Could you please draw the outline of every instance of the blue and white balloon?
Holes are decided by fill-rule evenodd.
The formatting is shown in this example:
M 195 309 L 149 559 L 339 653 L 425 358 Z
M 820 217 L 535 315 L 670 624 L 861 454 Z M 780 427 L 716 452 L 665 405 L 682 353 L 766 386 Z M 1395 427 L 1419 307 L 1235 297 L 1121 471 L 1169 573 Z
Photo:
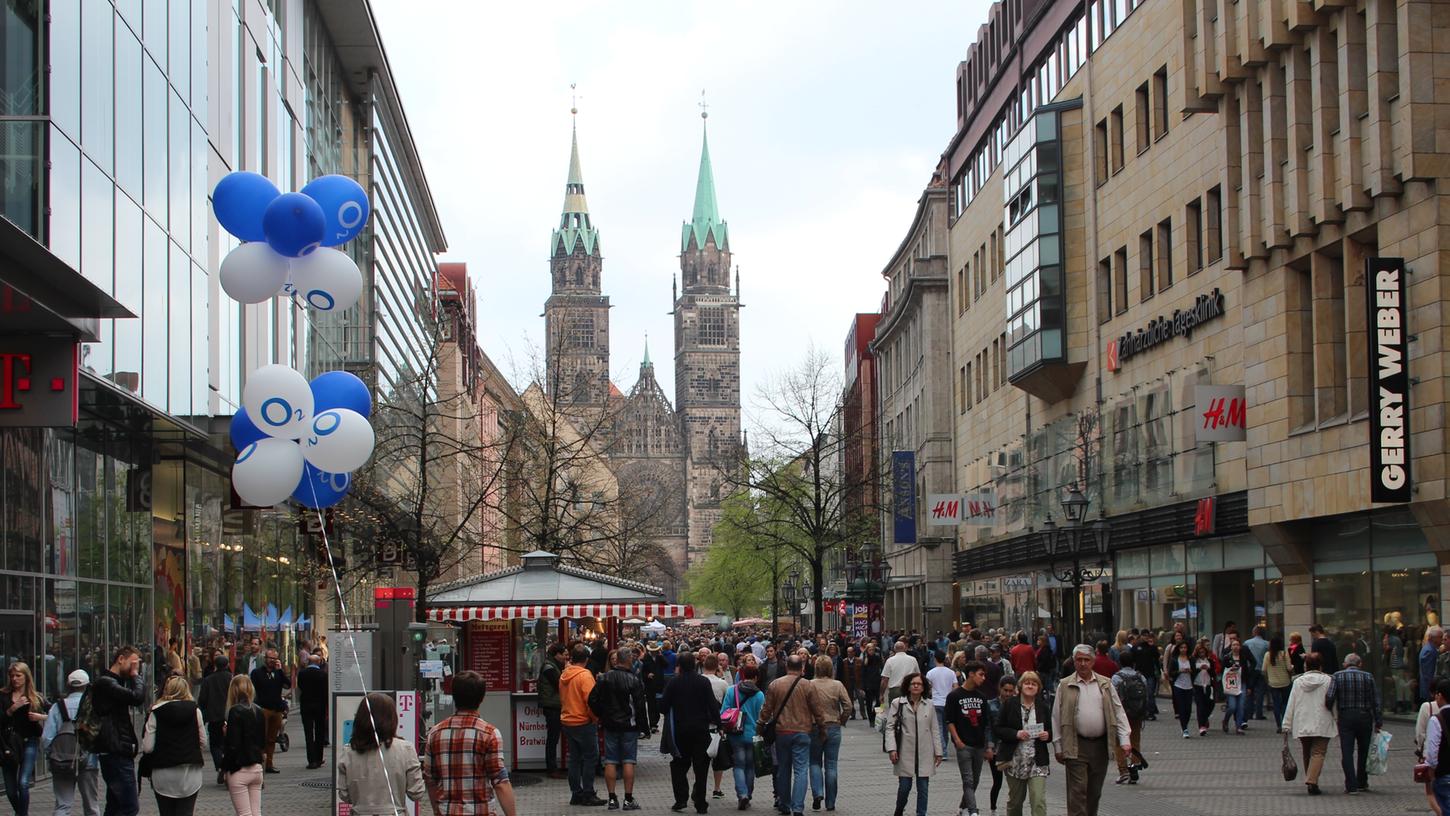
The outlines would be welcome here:
M 237 171 L 224 176 L 214 189 L 212 197 L 213 208 L 219 224 L 231 234 L 243 241 L 254 242 L 265 241 L 267 236 L 263 223 L 264 214 L 268 207 L 280 194 L 276 186 L 264 176 L 253 172 Z
M 351 410 L 339 408 L 316 412 L 310 430 L 300 441 L 304 458 L 310 464 L 324 471 L 339 473 L 352 471 L 362 466 L 371 455 L 375 444 L 374 432 L 367 418 Z
M 322 248 L 294 261 L 291 268 L 291 285 L 294 293 L 305 305 L 322 312 L 341 311 L 349 308 L 357 302 L 363 290 L 363 279 L 356 263 L 345 253 L 335 249 Z
M 333 408 L 344 408 L 358 413 L 365 417 L 369 417 L 372 409 L 371 396 L 366 384 L 358 377 L 346 371 L 336 370 L 323 373 L 312 380 L 310 385 L 314 398 L 314 412 L 318 413 Z
M 322 209 L 312 197 L 299 193 L 286 193 L 278 196 L 266 207 L 262 222 L 266 240 L 278 254 L 291 258 L 304 256 L 316 250 L 321 244 L 325 228 L 325 221 Z
M 293 440 L 265 438 L 250 444 L 240 452 L 232 471 L 232 484 L 238 495 L 250 506 L 268 507 L 285 500 L 302 475 L 304 463 L 300 448 Z
M 347 495 L 351 486 L 351 476 L 347 473 L 332 473 L 319 470 L 309 464 L 305 464 L 300 479 L 296 482 L 291 498 L 306 507 L 314 509 L 322 509 L 336 505 Z
M 314 409 L 312 392 L 306 379 L 291 367 L 274 364 L 261 367 L 249 375 L 243 389 L 243 405 L 252 422 L 269 436 L 285 439 L 297 439 L 307 432 L 312 420 Z
M 353 179 L 339 175 L 326 175 L 313 180 L 302 188 L 301 192 L 313 198 L 320 206 L 324 214 L 326 225 L 322 246 L 327 247 L 343 244 L 360 234 L 366 223 L 370 212 L 370 204 L 366 191 Z
M 254 442 L 269 437 L 251 421 L 244 407 L 240 407 L 231 419 L 229 430 L 230 440 L 235 450 L 241 451 Z
M 288 273 L 288 262 L 263 241 L 242 243 L 230 251 L 220 265 L 219 278 L 222 289 L 233 299 L 246 304 L 259 303 L 272 298 L 286 281 Z

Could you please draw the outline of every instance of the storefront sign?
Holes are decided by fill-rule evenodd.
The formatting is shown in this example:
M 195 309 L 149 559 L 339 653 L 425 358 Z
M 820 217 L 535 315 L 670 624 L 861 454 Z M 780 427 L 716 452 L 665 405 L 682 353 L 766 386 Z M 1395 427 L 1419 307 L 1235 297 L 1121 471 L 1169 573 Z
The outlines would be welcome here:
M 1366 282 L 1371 288 L 1367 301 L 1369 333 L 1370 446 L 1371 502 L 1406 503 L 1411 500 L 1412 487 L 1411 474 L 1409 383 L 1406 333 L 1405 266 L 1402 258 L 1371 257 L 1366 259 Z
M 541 769 L 546 766 L 546 751 L 547 721 L 537 698 L 517 698 L 514 702 L 514 743 L 515 767 L 522 770 Z
M 78 420 L 78 345 L 73 339 L 38 336 L 8 336 L 0 340 L 0 427 L 74 427 Z
M 994 524 L 996 504 L 994 491 L 984 490 L 965 494 L 930 494 L 926 505 L 928 513 L 927 522 L 928 526 L 953 526 L 959 524 L 965 524 L 977 526 L 990 526 Z
M 514 671 L 511 621 L 474 621 L 469 623 L 467 633 L 469 646 L 468 651 L 467 668 L 483 675 L 486 689 L 499 692 L 514 691 L 513 684 Z
M 1195 392 L 1197 423 L 1195 438 L 1197 442 L 1229 442 L 1246 440 L 1246 405 L 1245 388 L 1241 385 L 1196 385 Z
M 1106 355 L 1106 366 L 1109 371 L 1117 371 L 1125 361 L 1138 354 L 1177 337 L 1189 338 L 1199 325 L 1224 315 L 1224 295 L 1216 288 L 1209 293 L 1198 296 L 1191 308 L 1175 310 L 1171 315 L 1164 315 L 1149 321 L 1143 328 L 1123 334 L 1120 338 L 1109 341 Z
M 1030 591 L 1033 587 L 1034 580 L 1032 576 L 1007 576 L 1002 579 L 1003 592 L 1017 592 Z
M 915 509 L 916 500 L 915 487 L 915 453 L 911 451 L 893 451 L 892 456 L 893 534 L 893 542 L 899 544 L 915 544 L 917 540 Z

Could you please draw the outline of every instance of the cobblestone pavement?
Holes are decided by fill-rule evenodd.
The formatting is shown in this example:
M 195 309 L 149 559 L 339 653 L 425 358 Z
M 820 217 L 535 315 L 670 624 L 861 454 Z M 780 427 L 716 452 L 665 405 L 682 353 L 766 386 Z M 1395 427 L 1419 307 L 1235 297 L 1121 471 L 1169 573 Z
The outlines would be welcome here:
M 1279 768 L 1280 737 L 1273 733 L 1272 720 L 1253 722 L 1246 736 L 1226 735 L 1216 729 L 1206 738 L 1182 739 L 1175 722 L 1163 717 L 1145 725 L 1144 751 L 1151 766 L 1138 786 L 1115 786 L 1111 770 L 1100 810 L 1101 816 L 1380 816 L 1429 812 L 1420 788 L 1409 781 L 1413 724 L 1392 721 L 1386 725 L 1393 735 L 1389 775 L 1371 778 L 1372 792 L 1350 797 L 1343 795 L 1338 742 L 1332 743 L 1321 781 L 1325 796 L 1306 797 L 1301 781 L 1284 783 Z M 841 751 L 838 813 L 889 816 L 893 811 L 895 783 L 880 748 L 879 737 L 860 720 L 848 724 Z M 294 748 L 276 756 L 281 774 L 268 777 L 262 801 L 265 814 L 327 814 L 330 802 L 328 769 L 306 770 L 299 720 L 295 716 L 288 721 Z M 604 808 L 568 807 L 568 789 L 565 781 L 541 780 L 534 774 L 516 774 L 520 816 L 600 813 Z M 657 739 L 642 744 L 636 795 L 645 813 L 668 814 L 672 799 L 667 762 L 656 750 Z M 955 815 L 961 788 L 955 764 L 949 756 L 932 781 L 930 814 L 937 816 Z M 205 784 L 196 807 L 196 816 L 231 816 L 233 811 L 223 788 Z M 49 781 L 41 781 L 33 788 L 31 811 L 36 816 L 48 816 L 54 807 Z M 1064 774 L 1055 766 L 1049 782 L 1049 814 L 1064 813 Z M 737 812 L 730 774 L 727 770 L 722 787 L 727 798 L 712 801 L 711 813 Z M 770 814 L 769 785 L 764 781 L 751 813 Z M 983 816 L 989 815 L 990 776 L 978 790 Z M 142 814 L 158 813 L 148 785 L 141 798 Z M 998 814 L 1005 814 L 1006 793 L 1003 789 Z M 595 780 L 600 796 L 604 795 L 603 778 Z

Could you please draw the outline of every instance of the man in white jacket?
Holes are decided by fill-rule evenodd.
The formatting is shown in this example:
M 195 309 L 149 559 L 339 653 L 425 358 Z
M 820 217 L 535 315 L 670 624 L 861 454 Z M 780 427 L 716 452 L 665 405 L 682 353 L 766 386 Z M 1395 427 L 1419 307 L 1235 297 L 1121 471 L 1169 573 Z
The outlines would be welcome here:
M 74 727 L 70 726 L 61 744 L 53 746 L 60 751 L 67 751 L 75 757 L 74 772 L 68 773 L 52 764 L 52 784 L 55 801 L 54 816 L 70 816 L 75 798 L 78 792 L 81 799 L 81 816 L 101 816 L 104 801 L 98 762 L 94 755 L 81 751 L 75 736 Z M 52 747 L 66 722 L 73 722 L 78 711 L 81 699 L 90 683 L 89 675 L 83 670 L 77 669 L 69 675 L 67 683 L 69 693 L 60 704 L 51 707 L 41 737 L 41 754 L 50 758 Z

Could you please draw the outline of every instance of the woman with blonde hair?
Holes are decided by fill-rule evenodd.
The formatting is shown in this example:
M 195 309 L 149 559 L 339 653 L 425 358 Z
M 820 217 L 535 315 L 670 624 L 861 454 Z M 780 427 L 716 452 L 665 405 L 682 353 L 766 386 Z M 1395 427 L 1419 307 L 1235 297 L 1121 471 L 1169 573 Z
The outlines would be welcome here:
M 151 784 L 160 816 L 192 816 L 197 796 L 203 782 L 203 751 L 208 745 L 206 728 L 201 711 L 191 697 L 189 677 L 174 675 L 167 679 L 161 696 L 148 713 L 140 749 L 150 767 Z
M 227 711 L 224 729 L 226 743 L 223 755 L 223 761 L 227 787 L 236 816 L 260 816 L 260 804 L 263 774 L 265 720 L 261 709 L 254 704 L 255 690 L 250 678 L 242 673 L 232 678 L 227 694 Z
M 397 738 L 398 714 L 394 700 L 387 694 L 372 691 L 361 701 L 355 713 L 351 740 L 341 749 L 338 761 L 338 794 L 341 801 L 352 805 L 352 813 L 362 816 L 391 816 L 406 809 L 405 801 L 421 802 L 427 794 L 420 761 L 411 741 Z
M 0 723 L 0 748 L 3 752 L 0 761 L 7 798 L 16 816 L 28 816 L 29 795 L 43 724 L 47 717 L 47 709 L 36 691 L 32 672 L 27 664 L 16 660 L 8 668 L 5 700 L 6 712 Z
M 1125 630 L 1117 630 L 1114 644 L 1109 648 L 1108 653 L 1109 657 L 1116 663 L 1122 665 L 1124 655 L 1129 652 L 1128 637 L 1128 632 Z
M 813 799 L 813 809 L 819 809 L 823 800 L 827 810 L 835 810 L 838 787 L 838 765 L 841 741 L 842 727 L 849 718 L 853 708 L 853 703 L 843 683 L 834 678 L 833 659 L 826 654 L 815 658 L 815 677 L 810 682 L 817 697 L 828 714 L 822 731 L 812 731 L 809 755 L 809 781 Z

